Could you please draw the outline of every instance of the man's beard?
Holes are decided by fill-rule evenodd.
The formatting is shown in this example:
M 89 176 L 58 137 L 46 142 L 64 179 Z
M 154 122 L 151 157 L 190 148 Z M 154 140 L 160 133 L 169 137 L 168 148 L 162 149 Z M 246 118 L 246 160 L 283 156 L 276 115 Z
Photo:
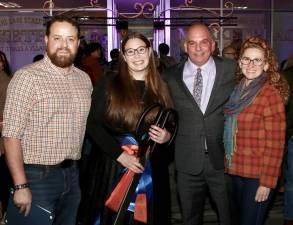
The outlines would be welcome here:
M 52 63 L 58 67 L 65 68 L 69 67 L 73 64 L 76 54 L 77 53 L 73 54 L 69 51 L 71 50 L 64 48 L 66 49 L 58 49 L 53 53 L 48 50 L 47 49 L 47 54 L 50 59 Z M 69 56 L 65 55 L 58 56 L 57 53 L 60 50 L 69 52 Z

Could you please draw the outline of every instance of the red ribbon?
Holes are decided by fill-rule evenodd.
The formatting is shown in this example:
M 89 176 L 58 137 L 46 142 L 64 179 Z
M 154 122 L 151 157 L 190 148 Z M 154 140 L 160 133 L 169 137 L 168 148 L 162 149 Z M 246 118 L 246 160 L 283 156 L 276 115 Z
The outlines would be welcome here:
M 128 189 L 132 181 L 133 177 L 135 173 L 132 171 L 128 169 L 124 174 L 106 202 L 105 205 L 113 211 L 117 213 L 120 208 L 121 204 Z M 136 198 L 135 202 L 134 215 L 134 220 L 145 223 L 147 223 L 147 200 L 146 193 L 139 193 Z M 123 145 L 122 148 L 124 151 L 131 155 L 137 155 L 138 150 L 138 146 L 136 145 Z

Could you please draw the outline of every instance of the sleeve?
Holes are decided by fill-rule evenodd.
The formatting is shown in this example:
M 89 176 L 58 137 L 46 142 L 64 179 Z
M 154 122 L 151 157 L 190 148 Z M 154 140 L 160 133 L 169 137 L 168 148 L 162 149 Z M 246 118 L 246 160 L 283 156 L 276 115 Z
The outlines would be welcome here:
M 87 123 L 86 133 L 94 142 L 100 149 L 113 159 L 115 160 L 119 157 L 122 152 L 122 150 L 119 145 L 114 136 L 110 132 L 109 130 L 104 127 L 104 118 L 106 110 L 107 104 L 107 85 L 109 81 L 108 75 L 106 75 L 98 82 L 93 91 L 92 97 L 92 101 Z
M 265 137 L 265 147 L 264 156 L 262 160 L 261 174 L 260 179 L 260 184 L 267 187 L 271 188 L 275 188 L 277 183 L 280 172 L 281 165 L 284 151 L 285 137 L 285 127 L 286 129 L 285 120 L 285 112 L 284 105 L 280 96 L 276 91 L 271 91 L 272 94 L 265 99 L 267 103 L 264 109 L 264 115 Z
M 13 138 L 22 139 L 25 129 L 29 120 L 29 115 L 34 103 L 34 82 L 32 77 L 27 72 L 23 71 L 17 71 L 8 86 L 7 92 L 7 96 L 4 110 L 3 119 L 3 128 L 2 137 L 8 137 Z

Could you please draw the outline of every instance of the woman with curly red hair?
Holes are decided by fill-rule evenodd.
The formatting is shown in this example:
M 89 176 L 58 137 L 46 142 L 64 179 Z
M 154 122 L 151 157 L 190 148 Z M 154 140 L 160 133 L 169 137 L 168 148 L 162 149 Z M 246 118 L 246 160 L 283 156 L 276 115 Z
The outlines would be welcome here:
M 226 172 L 231 176 L 232 192 L 232 199 L 238 213 L 238 225 L 259 225 L 263 224 L 267 208 L 271 200 L 273 190 L 276 186 L 280 171 L 285 140 L 285 113 L 284 104 L 288 100 L 289 90 L 288 84 L 278 71 L 278 67 L 277 62 L 271 48 L 266 41 L 259 37 L 251 37 L 242 44 L 241 48 L 236 72 L 236 76 L 238 83 L 230 97 L 224 108 L 225 117 L 224 140 L 226 158 L 225 162 Z

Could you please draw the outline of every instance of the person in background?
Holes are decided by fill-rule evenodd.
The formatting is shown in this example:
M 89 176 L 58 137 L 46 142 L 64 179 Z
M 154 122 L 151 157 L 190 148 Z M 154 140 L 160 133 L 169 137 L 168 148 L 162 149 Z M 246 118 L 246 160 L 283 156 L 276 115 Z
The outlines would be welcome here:
M 220 56 L 220 50 L 218 44 L 217 40 L 216 42 L 215 40 L 215 48 L 213 52 L 212 51 L 212 56 Z
M 226 172 L 231 176 L 232 184 L 232 197 L 238 216 L 238 225 L 263 225 L 265 216 L 280 174 L 280 168 L 283 156 L 285 137 L 285 112 L 284 105 L 288 99 L 288 84 L 278 71 L 278 65 L 270 45 L 266 41 L 259 37 L 251 37 L 242 44 L 236 71 L 236 76 L 238 83 L 224 107 L 225 120 L 224 137 L 225 154 L 226 158 L 225 163 Z
M 285 70 L 293 66 L 293 55 L 291 55 L 286 61 L 284 64 L 282 69 Z
M 112 71 L 113 72 L 118 72 L 119 60 L 119 49 L 115 48 L 116 49 L 112 49 L 110 52 L 111 61 L 108 64 L 108 70 Z
M 236 49 L 232 46 L 226 46 L 222 51 L 222 56 L 229 59 L 236 60 L 237 60 L 237 53 Z
M 106 59 L 104 54 L 104 50 L 101 44 L 97 42 L 96 43 L 96 48 L 98 51 L 98 61 L 101 66 L 103 74 L 106 72 L 108 65 L 108 63 Z
M 153 50 L 155 61 L 156 66 L 159 73 L 161 74 L 166 68 L 165 64 L 161 61 L 158 55 L 157 51 Z
M 285 180 L 284 189 L 284 216 L 285 220 L 284 225 L 293 225 L 293 170 L 293 64 L 289 65 L 289 67 L 282 72 L 288 82 L 290 86 L 290 97 L 287 105 L 286 106 L 286 127 L 287 135 L 286 135 L 288 140 L 287 143 L 287 152 L 285 160 L 286 160 Z M 289 62 L 293 60 L 293 56 L 291 56 Z
M 8 203 L 9 193 L 9 188 L 11 184 L 11 178 L 5 160 L 4 151 L 3 138 L 1 137 L 3 121 L 3 114 L 6 96 L 6 94 L 7 88 L 11 78 L 10 70 L 7 58 L 4 52 L 0 51 L 0 182 L 1 180 L 0 189 L 0 224 L 4 224 L 4 215 L 5 215 Z
M 287 59 L 284 59 L 280 64 L 280 70 L 282 71 L 286 69 L 285 67 L 287 62 Z
M 44 56 L 43 54 L 39 54 L 35 56 L 34 55 L 33 62 L 36 62 L 41 60 L 45 57 Z
M 87 44 L 87 42 L 84 36 L 82 36 L 84 35 L 80 36 L 80 44 L 74 61 L 74 66 L 80 69 L 84 69 L 82 67 L 82 61 L 84 57 L 84 51 L 85 47 Z
M 168 45 L 164 43 L 160 43 L 162 44 L 159 44 L 158 49 L 159 47 L 159 55 L 160 63 L 162 63 L 164 68 L 168 68 L 177 64 L 176 60 L 173 57 L 169 56 L 168 57 L 169 51 L 170 49 Z
M 99 62 L 101 55 L 101 45 L 98 43 L 90 43 L 85 46 L 84 52 L 85 56 L 82 60 L 82 69 L 89 75 L 93 85 L 94 86 L 96 82 L 100 79 L 103 74 L 102 67 Z
M 6 56 L 4 52 L 0 51 L 0 67 L 1 71 L 5 72 L 9 77 L 11 74 L 11 70 Z
M 128 151 L 125 151 L 125 147 L 122 143 L 128 135 L 134 135 L 137 122 L 144 109 L 154 103 L 159 103 L 165 107 L 172 107 L 172 101 L 166 83 L 161 79 L 156 67 L 154 57 L 153 50 L 149 41 L 145 36 L 137 33 L 133 33 L 126 36 L 121 45 L 121 53 L 120 64 L 118 73 L 109 73 L 100 80 L 93 91 L 91 108 L 88 119 L 87 126 L 87 134 L 90 138 L 94 146 L 92 150 L 93 166 L 89 171 L 88 186 L 83 197 L 85 201 L 81 203 L 80 209 L 84 211 L 81 216 L 81 224 L 94 224 L 94 221 L 103 225 L 113 224 L 114 214 L 104 205 L 112 190 L 118 175 L 125 169 L 131 170 L 136 173 L 143 173 L 145 170 L 149 172 L 149 167 L 144 168 L 136 155 Z M 151 175 L 148 180 L 152 181 L 153 188 L 151 190 L 148 201 L 147 224 L 170 224 L 170 207 L 168 173 L 168 168 L 166 160 L 168 152 L 164 150 L 163 146 L 159 145 L 152 154 L 151 161 Z M 148 134 L 153 141 L 159 144 L 163 144 L 169 140 L 170 134 L 166 129 L 162 129 L 152 124 Z M 124 224 L 134 224 L 133 219 L 133 212 L 128 211 Z
M 75 225 L 77 211 L 80 200 L 79 173 L 77 162 L 81 154 L 81 148 L 84 136 L 87 117 L 90 107 L 90 98 L 93 87 L 87 74 L 72 65 L 79 45 L 80 29 L 75 20 L 64 16 L 55 16 L 47 23 L 45 41 L 47 52 L 44 59 L 24 67 L 15 73 L 8 87 L 6 101 L 4 110 L 2 135 L 4 138 L 5 154 L 8 166 L 13 179 L 13 195 L 11 195 L 12 207 L 8 207 L 7 216 L 8 221 L 14 217 L 25 217 L 32 224 L 41 224 L 45 225 L 48 223 L 39 220 L 39 214 L 30 213 L 32 207 L 39 207 L 54 216 L 53 225 Z
M 164 71 L 163 77 L 168 83 L 174 102 L 174 108 L 178 111 L 179 117 L 179 128 L 175 145 L 175 166 L 177 173 L 177 188 L 182 209 L 183 225 L 199 225 L 203 223 L 203 218 L 204 204 L 208 191 L 216 205 L 219 217 L 220 224 L 225 225 L 230 225 L 231 223 L 228 197 L 224 171 L 224 149 L 222 139 L 224 122 L 223 111 L 223 105 L 227 101 L 234 86 L 234 71 L 235 63 L 231 60 L 227 60 L 221 57 L 211 56 L 215 49 L 215 42 L 209 28 L 202 24 L 193 24 L 188 28 L 184 45 L 185 51 L 188 56 L 187 60 Z

